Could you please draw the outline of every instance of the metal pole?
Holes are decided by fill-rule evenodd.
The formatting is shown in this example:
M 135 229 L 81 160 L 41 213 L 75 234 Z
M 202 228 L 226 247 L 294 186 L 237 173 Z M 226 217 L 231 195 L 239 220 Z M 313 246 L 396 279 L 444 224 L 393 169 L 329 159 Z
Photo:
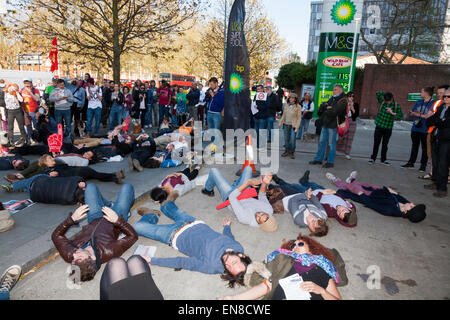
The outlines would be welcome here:
M 352 57 L 350 73 L 349 77 L 348 90 L 346 91 L 350 91 L 351 90 L 352 78 L 353 72 L 353 68 L 356 50 L 357 41 L 358 25 L 360 19 L 355 19 L 355 23 L 354 40 L 352 52 Z
M 223 81 L 225 81 L 226 57 L 226 48 L 227 40 L 226 35 L 227 37 L 227 4 L 228 0 L 225 0 L 225 5 L 224 22 L 224 54 L 223 71 Z

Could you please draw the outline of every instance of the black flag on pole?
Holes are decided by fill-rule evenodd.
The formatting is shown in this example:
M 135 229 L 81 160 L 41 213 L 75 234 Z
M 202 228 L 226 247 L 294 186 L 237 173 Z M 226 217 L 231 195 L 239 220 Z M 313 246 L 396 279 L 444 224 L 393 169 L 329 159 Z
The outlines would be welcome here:
M 225 81 L 224 129 L 242 129 L 247 130 L 249 126 L 248 121 L 251 104 L 249 83 L 250 85 L 250 61 L 244 33 L 245 7 L 245 0 L 235 0 L 230 13 L 228 29 L 226 54 Z

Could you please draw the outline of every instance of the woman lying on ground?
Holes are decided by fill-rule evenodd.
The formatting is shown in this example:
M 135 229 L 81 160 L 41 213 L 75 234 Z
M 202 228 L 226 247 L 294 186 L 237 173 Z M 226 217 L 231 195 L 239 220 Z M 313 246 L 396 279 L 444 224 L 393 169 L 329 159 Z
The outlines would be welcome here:
M 233 296 L 225 296 L 220 300 L 255 300 L 261 298 L 265 300 L 295 300 L 299 299 L 322 300 L 342 300 L 341 296 L 337 288 L 336 283 L 340 281 L 338 272 L 334 264 L 337 257 L 332 252 L 316 241 L 306 236 L 298 235 L 297 240 L 283 241 L 282 247 L 268 255 L 264 263 L 258 262 L 254 262 L 247 267 L 247 271 L 244 277 L 244 284 L 250 288 L 246 291 Z M 296 283 L 294 288 L 292 283 Z

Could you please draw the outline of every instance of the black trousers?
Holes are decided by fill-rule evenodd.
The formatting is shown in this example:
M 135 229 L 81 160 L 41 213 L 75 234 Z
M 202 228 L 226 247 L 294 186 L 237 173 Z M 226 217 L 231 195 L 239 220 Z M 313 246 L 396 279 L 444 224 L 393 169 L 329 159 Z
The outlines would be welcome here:
M 416 161 L 418 156 L 419 147 L 420 145 L 422 150 L 421 163 L 421 167 L 426 167 L 428 162 L 427 145 L 427 133 L 423 133 L 414 131 L 411 132 L 412 147 L 410 157 L 408 163 L 413 164 L 415 164 Z
M 62 176 L 79 176 L 83 178 L 85 180 L 89 180 L 94 179 L 105 182 L 115 182 L 117 181 L 117 177 L 115 173 L 106 173 L 98 172 L 95 170 L 89 167 L 69 167 L 71 168 L 64 169 L 63 168 L 64 172 Z
M 433 157 L 432 155 L 433 163 L 433 176 L 432 178 L 436 185 L 438 190 L 443 191 L 447 191 L 447 187 L 449 171 L 450 159 L 450 142 L 448 141 L 440 142 L 442 141 L 437 141 L 432 145 L 432 149 Z
M 50 154 L 49 150 L 48 145 L 36 145 L 32 146 L 28 145 L 24 145 L 23 147 L 12 149 L 10 152 L 14 154 L 25 155 L 39 155 Z
M 388 145 L 390 138 L 392 134 L 392 129 L 387 129 L 379 127 L 376 127 L 374 135 L 374 141 L 373 152 L 371 158 L 375 161 L 378 155 L 379 147 L 382 142 L 381 158 L 381 162 L 382 162 L 386 161 L 387 157 Z
M 18 120 L 17 121 L 21 135 L 21 136 L 26 142 L 28 140 L 27 137 L 24 126 L 25 121 L 24 118 L 24 113 L 23 111 L 20 107 L 19 109 L 13 110 L 6 110 L 7 116 L 8 139 L 11 143 L 12 142 L 14 137 L 14 120 Z
M 196 169 L 191 172 L 190 172 L 189 168 L 185 168 L 187 169 L 183 169 L 185 170 L 178 172 L 184 174 L 190 181 L 194 180 L 198 175 L 199 171 Z

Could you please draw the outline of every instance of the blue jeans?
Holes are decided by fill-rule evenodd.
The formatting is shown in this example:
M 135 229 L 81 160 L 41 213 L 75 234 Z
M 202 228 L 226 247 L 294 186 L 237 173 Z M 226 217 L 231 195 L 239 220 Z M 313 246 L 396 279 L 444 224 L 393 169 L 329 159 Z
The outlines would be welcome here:
M 129 115 L 129 111 L 125 108 L 123 108 L 121 112 L 121 122 L 125 121 L 128 117 Z
M 120 124 L 122 113 L 122 107 L 120 106 L 115 106 L 110 109 L 110 114 L 109 118 L 110 124 L 110 131 L 111 131 L 117 126 Z
M 143 126 L 146 126 L 151 124 L 150 118 L 151 116 L 152 105 L 150 104 L 148 104 L 146 108 L 148 109 L 146 109 L 145 120 Z
M 48 175 L 43 174 L 39 174 L 30 178 L 22 180 L 17 181 L 12 183 L 14 193 L 15 192 L 21 192 L 19 191 L 27 192 L 29 195 L 31 185 L 37 177 L 46 176 L 48 177 Z
M 221 113 L 216 113 L 208 112 L 207 115 L 207 121 L 208 129 L 218 129 L 220 132 L 221 126 L 222 117 Z M 213 142 L 215 141 L 215 137 L 211 137 L 211 142 Z
M 87 212 L 88 222 L 89 223 L 96 219 L 104 217 L 103 216 L 102 208 L 105 206 L 110 208 L 116 212 L 118 216 L 122 216 L 126 222 L 131 214 L 130 209 L 134 202 L 135 197 L 134 190 L 133 186 L 129 184 L 124 184 L 121 188 L 117 199 L 113 204 L 111 201 L 104 199 L 98 188 L 95 184 L 87 184 L 85 192 L 85 202 L 89 207 L 89 211 Z
M 247 181 L 247 180 L 252 179 L 253 172 L 251 166 L 246 166 L 239 179 L 236 180 L 232 185 L 228 182 L 220 171 L 216 168 L 212 168 L 209 173 L 208 178 L 205 185 L 205 190 L 212 191 L 216 186 L 223 201 L 226 201 L 231 193 L 237 188 Z
M 274 128 L 275 117 L 270 117 L 268 118 L 267 119 L 268 138 L 268 142 L 271 142 L 272 140 L 272 131 Z
M 318 149 L 315 161 L 319 161 L 322 162 L 326 151 L 327 145 L 327 143 L 330 147 L 330 149 L 328 153 L 327 162 L 331 164 L 334 164 L 336 153 L 337 133 L 337 129 L 323 128 L 322 129 L 320 137 Z
M 94 116 L 95 118 L 95 123 L 94 134 L 98 134 L 100 125 L 101 116 L 102 108 L 99 107 L 94 109 L 90 108 L 87 109 L 87 116 L 86 133 L 90 133 L 92 128 L 92 122 Z
M 170 118 L 169 117 L 169 108 L 165 105 L 163 105 L 159 104 L 159 126 L 162 122 L 164 117 Z
M 303 135 L 303 134 L 308 132 L 309 126 L 311 119 L 305 120 L 307 119 L 302 118 L 299 130 L 297 136 L 297 138 L 299 138 L 303 140 L 307 140 L 306 139 Z
M 9 291 L 5 291 L 7 290 L 3 291 L 3 290 L 1 291 L 0 292 L 0 300 L 10 300 L 10 296 Z
M 175 222 L 169 225 L 157 225 L 159 218 L 157 215 L 149 213 L 143 216 L 138 222 L 133 225 L 133 227 L 138 235 L 142 236 L 170 245 L 175 232 L 188 222 L 194 222 L 196 219 L 180 209 L 172 202 L 166 202 L 161 208 L 162 213 Z
M 286 152 L 295 152 L 296 148 L 296 134 L 294 128 L 290 125 L 283 124 L 283 128 L 285 143 L 284 147 Z
M 157 127 L 159 123 L 159 106 L 157 103 L 153 103 L 151 106 L 151 112 L 150 110 L 151 116 L 151 124 L 154 126 L 152 127 Z
M 281 179 L 280 178 L 279 185 L 283 192 L 287 196 L 300 193 L 305 193 L 310 187 L 313 191 L 316 190 L 321 190 L 325 189 L 325 188 L 313 182 L 309 182 L 302 181 L 302 184 L 292 184 L 288 183 Z
M 267 119 L 255 119 L 255 128 L 257 136 L 257 146 L 259 149 L 260 143 L 260 139 L 262 139 L 262 137 L 260 137 L 260 133 L 259 133 L 261 129 L 267 129 Z
M 71 132 L 71 110 L 55 110 L 55 119 L 57 123 L 58 124 L 62 124 L 62 119 L 64 118 L 65 127 L 64 128 L 64 136 L 69 136 Z

